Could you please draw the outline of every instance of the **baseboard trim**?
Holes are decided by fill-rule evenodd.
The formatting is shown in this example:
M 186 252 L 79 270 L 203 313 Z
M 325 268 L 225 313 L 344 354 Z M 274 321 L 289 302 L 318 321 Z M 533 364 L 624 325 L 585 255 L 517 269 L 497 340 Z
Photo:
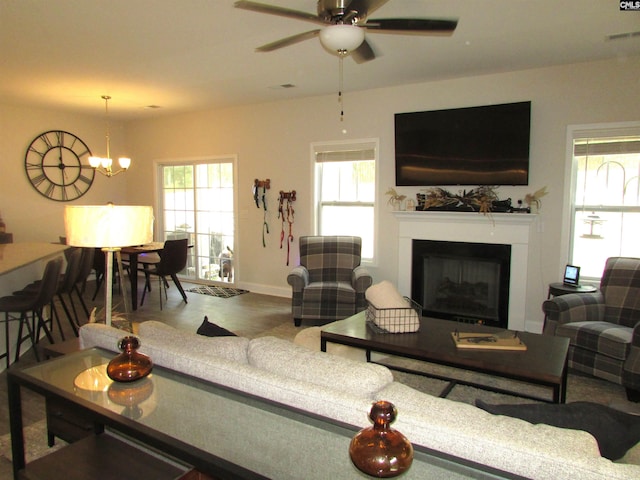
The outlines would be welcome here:
M 254 293 L 269 295 L 286 298 L 291 298 L 292 295 L 290 287 L 277 287 L 270 285 L 261 284 L 245 282 L 238 282 L 236 286 Z

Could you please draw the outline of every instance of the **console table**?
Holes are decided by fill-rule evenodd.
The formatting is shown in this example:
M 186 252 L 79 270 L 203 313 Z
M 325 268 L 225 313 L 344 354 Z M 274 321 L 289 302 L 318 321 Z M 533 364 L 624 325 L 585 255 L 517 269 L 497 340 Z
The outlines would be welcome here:
M 30 475 L 32 463 L 42 470 L 44 462 L 54 464 L 63 455 L 67 464 L 75 464 L 72 450 L 87 443 L 94 446 L 103 435 L 125 435 L 135 443 L 170 457 L 197 471 L 218 479 L 234 478 L 315 479 L 362 479 L 363 475 L 352 465 L 348 453 L 349 444 L 358 428 L 255 397 L 156 366 L 149 377 L 129 384 L 114 384 L 105 375 L 106 364 L 115 354 L 96 348 L 65 355 L 24 369 L 10 368 L 7 378 L 9 401 L 14 475 L 14 479 L 39 478 Z M 21 402 L 21 388 L 30 389 L 44 396 L 49 401 L 61 402 L 71 406 L 76 413 L 81 413 L 93 428 L 83 434 L 84 438 L 29 464 L 25 464 Z M 415 447 L 414 463 L 403 479 L 445 478 L 450 479 L 475 478 L 519 478 L 510 474 L 420 447 Z M 120 480 L 143 477 L 121 476 Z

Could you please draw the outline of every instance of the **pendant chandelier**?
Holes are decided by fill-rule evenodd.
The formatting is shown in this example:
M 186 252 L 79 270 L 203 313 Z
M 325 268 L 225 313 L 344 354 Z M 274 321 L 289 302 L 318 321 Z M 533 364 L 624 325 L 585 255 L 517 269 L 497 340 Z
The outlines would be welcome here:
M 113 161 L 110 154 L 110 130 L 108 106 L 108 101 L 112 98 L 104 94 L 101 98 L 105 100 L 106 131 L 106 157 L 101 157 L 93 156 L 89 157 L 89 164 L 96 171 L 108 177 L 111 177 L 125 171 L 130 167 L 131 159 L 127 157 L 119 157 L 118 162 L 121 169 L 114 171 L 112 168 Z

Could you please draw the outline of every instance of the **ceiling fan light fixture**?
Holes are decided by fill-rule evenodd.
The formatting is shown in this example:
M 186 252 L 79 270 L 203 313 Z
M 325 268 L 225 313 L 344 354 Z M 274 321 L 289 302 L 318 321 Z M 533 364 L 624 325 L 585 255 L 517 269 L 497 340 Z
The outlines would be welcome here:
M 354 25 L 342 24 L 338 24 L 325 27 L 319 32 L 320 41 L 324 48 L 333 53 L 343 54 L 345 52 L 352 52 L 360 46 L 364 40 L 365 34 L 363 29 Z

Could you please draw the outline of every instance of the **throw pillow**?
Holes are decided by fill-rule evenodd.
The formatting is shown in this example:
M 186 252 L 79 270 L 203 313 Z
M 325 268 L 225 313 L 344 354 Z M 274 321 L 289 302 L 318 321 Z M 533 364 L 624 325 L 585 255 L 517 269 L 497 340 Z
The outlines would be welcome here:
M 611 460 L 616 460 L 622 458 L 628 450 L 640 441 L 640 416 L 630 414 L 599 404 L 588 402 L 576 402 L 565 404 L 538 404 L 506 405 L 490 405 L 476 398 L 476 406 L 492 414 L 509 416 L 521 419 L 533 424 L 541 423 L 563 428 L 586 431 L 596 439 L 602 456 Z
M 215 324 L 208 321 L 208 317 L 205 315 L 203 322 L 197 330 L 197 334 L 210 337 L 225 336 L 237 336 L 236 334 L 220 326 Z

